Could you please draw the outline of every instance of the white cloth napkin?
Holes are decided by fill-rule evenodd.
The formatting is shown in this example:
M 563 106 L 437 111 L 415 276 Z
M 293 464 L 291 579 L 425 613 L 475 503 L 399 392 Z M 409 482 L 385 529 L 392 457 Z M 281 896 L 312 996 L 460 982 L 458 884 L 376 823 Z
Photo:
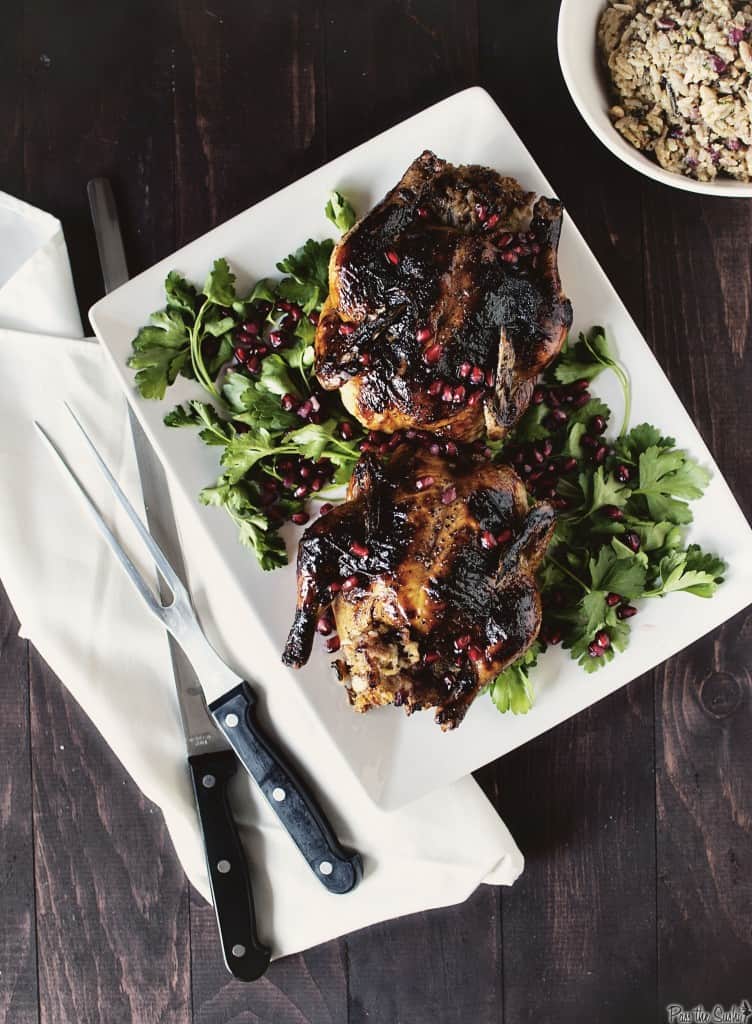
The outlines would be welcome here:
M 39 419 L 68 454 L 81 447 L 62 404 L 65 399 L 80 413 L 127 493 L 142 507 L 124 397 L 97 344 L 83 338 L 62 230 L 56 219 L 0 193 L 0 370 L 4 382 L 0 416 L 0 575 L 27 636 L 84 709 L 145 795 L 161 808 L 178 855 L 191 882 L 208 899 L 208 879 L 185 762 L 185 751 L 164 632 L 148 613 L 36 435 L 32 420 Z M 297 720 L 285 719 L 285 742 L 323 789 L 341 840 L 364 853 L 365 875 L 358 889 L 345 896 L 331 896 L 314 880 L 272 812 L 241 771 L 233 795 L 241 836 L 252 864 L 259 931 L 279 958 L 378 921 L 463 900 L 482 882 L 510 885 L 522 871 L 523 859 L 508 830 L 470 776 L 395 812 L 385 813 L 368 802 L 310 714 L 301 706 Z M 223 567 L 191 559 L 190 516 L 176 498 L 190 586 L 207 629 L 212 616 L 222 618 L 222 633 L 248 637 L 248 627 L 236 610 L 240 605 L 229 588 L 222 608 L 202 608 L 203 582 Z M 149 570 L 141 548 L 89 460 L 81 458 L 75 468 L 138 565 Z M 264 673 L 273 672 L 276 656 L 259 636 L 256 650 Z

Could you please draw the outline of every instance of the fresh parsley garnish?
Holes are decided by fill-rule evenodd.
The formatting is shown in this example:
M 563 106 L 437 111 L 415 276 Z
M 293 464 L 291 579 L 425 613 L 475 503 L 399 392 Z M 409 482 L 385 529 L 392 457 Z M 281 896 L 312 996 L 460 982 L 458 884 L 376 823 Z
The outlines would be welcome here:
M 544 376 L 538 397 L 520 421 L 508 446 L 495 445 L 494 458 L 514 458 L 534 497 L 549 496 L 537 493 L 533 467 L 544 461 L 559 468 L 554 501 L 560 509 L 553 541 L 538 574 L 545 616 L 540 639 L 531 658 L 525 656 L 501 673 L 489 690 L 499 711 L 525 712 L 533 698 L 530 675 L 548 644 L 561 643 L 588 673 L 605 665 L 629 644 L 631 618 L 638 614 L 640 601 L 682 591 L 700 597 L 711 597 L 723 581 L 725 562 L 693 544 L 686 546 L 686 527 L 692 520 L 690 502 L 701 496 L 710 479 L 708 471 L 654 426 L 644 423 L 627 430 L 630 405 L 629 377 L 617 362 L 602 328 L 594 328 L 565 349 Z M 606 369 L 614 372 L 622 386 L 625 409 L 621 432 L 613 442 L 604 440 L 601 429 L 612 416 L 606 404 L 590 394 L 590 386 Z M 551 423 L 551 407 L 566 409 L 566 425 Z M 562 466 L 577 461 L 566 473 Z

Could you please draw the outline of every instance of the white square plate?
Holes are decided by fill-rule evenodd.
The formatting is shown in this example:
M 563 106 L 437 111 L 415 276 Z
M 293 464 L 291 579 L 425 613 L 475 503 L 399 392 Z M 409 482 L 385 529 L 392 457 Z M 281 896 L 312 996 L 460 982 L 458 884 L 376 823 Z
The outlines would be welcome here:
M 279 663 L 279 672 L 294 676 L 294 691 L 307 700 L 331 739 L 375 803 L 393 809 L 488 763 L 586 707 L 673 655 L 745 607 L 752 596 L 752 532 L 702 439 L 640 333 L 571 220 L 565 220 L 560 249 L 561 277 L 575 309 L 575 330 L 602 323 L 634 381 L 633 424 L 648 420 L 673 437 L 713 472 L 705 497 L 695 503 L 691 538 L 729 561 L 728 578 L 712 601 L 682 594 L 647 602 L 633 621 L 631 647 L 604 669 L 589 677 L 562 651 L 547 652 L 534 676 L 536 705 L 526 717 L 500 716 L 488 698 L 477 699 L 459 730 L 444 735 L 427 712 L 407 718 L 400 709 L 384 708 L 360 717 L 352 712 L 320 646 L 304 670 L 292 674 Z M 238 547 L 232 522 L 218 510 L 199 507 L 194 496 L 218 474 L 216 450 L 199 444 L 193 430 L 166 429 L 161 418 L 174 403 L 200 395 L 194 383 L 180 380 L 162 403 L 142 400 L 133 388 L 133 374 L 126 366 L 132 338 L 151 312 L 164 306 L 163 281 L 173 267 L 195 282 L 202 282 L 215 257 L 226 256 L 237 274 L 240 289 L 273 272 L 274 264 L 310 236 L 322 238 L 332 233 L 322 211 L 329 191 L 335 187 L 350 197 L 357 210 L 363 213 L 392 187 L 413 159 L 426 147 L 454 163 L 480 163 L 516 177 L 525 187 L 547 195 L 554 194 L 512 127 L 485 91 L 475 87 L 447 99 L 351 151 L 191 243 L 98 302 L 90 312 L 91 321 L 116 370 L 132 404 L 170 474 L 172 484 L 191 499 L 201 537 L 221 558 L 247 600 L 249 621 L 257 620 L 280 652 L 292 618 L 295 599 L 295 532 L 287 534 L 292 563 L 284 570 L 262 574 L 251 554 Z M 253 679 L 253 641 L 244 652 L 242 641 L 234 646 L 242 663 L 232 666 Z M 619 395 L 602 376 L 596 386 L 620 420 Z M 221 606 L 210 585 L 202 598 L 209 615 Z M 276 681 L 268 677 L 257 682 L 268 690 Z M 276 718 L 277 731 L 284 737 L 284 721 Z M 189 565 L 196 551 L 185 551 Z

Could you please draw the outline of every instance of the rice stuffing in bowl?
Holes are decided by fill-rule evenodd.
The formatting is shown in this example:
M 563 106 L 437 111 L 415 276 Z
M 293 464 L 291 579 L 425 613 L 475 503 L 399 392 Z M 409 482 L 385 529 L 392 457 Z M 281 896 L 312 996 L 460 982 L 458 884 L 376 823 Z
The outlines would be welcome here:
M 614 102 L 610 112 L 615 128 L 636 149 L 654 154 L 661 167 L 707 182 L 724 175 L 749 183 L 752 177 L 752 4 L 718 0 L 611 0 L 599 21 L 598 43 L 609 73 Z

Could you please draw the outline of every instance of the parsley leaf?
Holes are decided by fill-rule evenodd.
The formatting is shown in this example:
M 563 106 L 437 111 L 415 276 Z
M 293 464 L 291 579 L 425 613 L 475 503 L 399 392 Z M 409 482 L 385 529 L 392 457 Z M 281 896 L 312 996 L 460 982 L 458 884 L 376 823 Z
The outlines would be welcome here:
M 325 216 L 343 233 L 349 230 L 353 225 L 357 218 L 353 208 L 346 198 L 336 191 L 332 191 L 325 208 Z
M 136 371 L 135 383 L 142 396 L 149 399 L 162 399 L 168 386 L 172 384 L 185 366 L 189 356 L 190 334 L 180 311 L 174 308 L 153 314 L 150 325 L 141 328 L 132 343 L 133 352 L 127 364 Z
M 679 499 L 695 499 L 701 496 L 710 478 L 709 473 L 682 450 L 661 448 L 656 445 L 648 448 L 639 455 L 639 485 L 632 493 L 644 497 L 651 520 L 668 521 L 678 524 L 685 524 L 692 521 L 692 514 L 686 501 Z
M 277 264 L 277 270 L 290 276 L 280 283 L 279 292 L 282 296 L 298 303 L 306 314 L 320 306 L 328 293 L 328 266 L 334 243 L 330 240 L 318 242 L 310 238 L 303 246 Z
M 534 697 L 528 674 L 530 668 L 534 668 L 537 664 L 537 659 L 541 649 L 540 644 L 536 642 L 516 661 L 500 673 L 488 688 L 491 697 L 497 709 L 502 713 L 510 711 L 514 714 L 525 714 L 533 707 Z

